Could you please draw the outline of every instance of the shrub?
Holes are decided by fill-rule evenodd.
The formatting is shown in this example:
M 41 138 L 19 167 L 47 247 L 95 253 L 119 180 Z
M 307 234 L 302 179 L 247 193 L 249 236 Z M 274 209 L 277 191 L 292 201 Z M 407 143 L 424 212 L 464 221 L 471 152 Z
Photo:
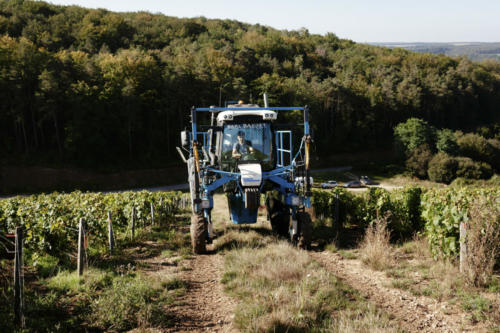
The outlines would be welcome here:
M 469 213 L 470 217 L 467 226 L 466 246 L 467 250 L 465 277 L 468 283 L 474 286 L 481 287 L 488 286 L 490 283 L 496 258 L 500 252 L 500 202 L 499 198 L 489 197 L 480 197 L 475 200 Z
M 444 183 L 449 183 L 455 178 L 457 169 L 458 167 L 458 163 L 456 159 L 446 154 L 442 153 L 437 153 L 429 163 L 428 174 L 430 180 L 432 181 Z
M 313 206 L 317 217 L 328 219 L 334 219 L 335 215 L 335 195 L 339 195 L 339 218 L 343 225 L 345 222 L 368 224 L 380 217 L 389 214 L 388 220 L 389 228 L 398 236 L 410 236 L 423 228 L 421 217 L 421 202 L 422 189 L 418 187 L 408 187 L 404 189 L 400 189 L 390 192 L 384 189 L 372 187 L 362 196 L 354 195 L 342 189 L 337 189 L 331 192 L 321 191 L 313 191 Z
M 428 165 L 433 156 L 432 152 L 428 145 L 425 144 L 418 147 L 410 153 L 409 157 L 406 161 L 406 165 L 407 169 L 412 175 L 423 179 L 427 178 Z
M 406 157 L 414 150 L 418 147 L 426 144 L 430 147 L 434 147 L 435 135 L 435 129 L 425 121 L 417 118 L 410 118 L 404 123 L 398 124 L 394 129 L 395 147 L 400 156 L 405 156 Z
M 487 139 L 477 134 L 469 133 L 459 137 L 458 136 L 457 143 L 460 149 L 460 154 L 464 156 L 472 158 L 473 160 L 487 162 L 494 162 L 495 156 L 495 148 L 489 143 Z
M 422 189 L 419 187 L 410 186 L 402 190 L 394 190 L 391 194 L 392 201 L 394 202 L 393 208 L 393 212 L 398 218 L 393 223 L 392 227 L 394 231 L 406 236 L 410 236 L 423 229 L 423 221 L 421 217 L 421 205 Z
M 425 221 L 425 233 L 430 245 L 431 252 L 435 258 L 441 257 L 448 258 L 453 258 L 457 256 L 459 248 L 459 223 L 468 221 L 470 217 L 469 212 L 471 205 L 475 198 L 485 197 L 493 206 L 495 201 L 497 206 L 500 199 L 500 187 L 465 187 L 459 188 L 453 187 L 449 187 L 445 189 L 432 189 L 427 191 L 422 197 L 422 216 Z
M 335 201 L 337 196 L 339 201 L 339 210 L 338 215 L 340 223 L 344 224 L 347 223 L 351 223 L 355 224 L 360 222 L 362 215 L 360 211 L 363 199 L 359 196 L 355 195 L 343 188 L 336 188 L 329 192 L 323 191 L 313 191 L 313 197 L 312 204 L 315 211 L 315 215 L 321 219 L 324 218 L 331 218 L 334 222 L 336 215 L 335 210 L 336 205 Z
M 486 179 L 492 176 L 493 172 L 491 166 L 484 162 L 476 162 L 469 158 L 465 157 L 458 157 L 456 159 L 458 163 L 456 174 L 457 177 L 463 177 L 469 179 Z
M 500 138 L 498 139 L 488 139 L 488 143 L 489 143 L 493 150 L 493 161 L 490 162 L 490 163 L 495 170 L 499 171 L 500 169 Z
M 442 129 L 437 132 L 436 145 L 436 149 L 440 152 L 445 153 L 449 155 L 456 156 L 459 152 L 459 148 L 457 143 L 457 139 L 453 132 L 449 129 Z

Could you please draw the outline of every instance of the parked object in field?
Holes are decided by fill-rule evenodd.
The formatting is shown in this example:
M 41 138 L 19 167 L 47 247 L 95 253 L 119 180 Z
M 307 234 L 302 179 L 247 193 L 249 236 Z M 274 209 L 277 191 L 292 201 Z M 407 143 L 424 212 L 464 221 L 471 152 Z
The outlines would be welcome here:
M 345 184 L 344 185 L 345 188 L 359 188 L 363 187 L 363 184 L 359 181 L 353 180 L 355 181 L 350 181 Z
M 367 176 L 361 176 L 360 178 L 360 182 L 364 185 L 379 185 L 379 183 L 372 180 Z
M 337 181 L 333 180 L 330 180 L 326 182 L 321 184 L 321 188 L 325 189 L 329 189 L 337 187 L 338 185 Z
M 215 191 L 221 189 L 227 196 L 230 220 L 235 224 L 251 224 L 256 222 L 258 209 L 261 201 L 261 194 L 265 194 L 265 201 L 272 230 L 277 234 L 288 237 L 302 248 L 309 248 L 311 240 L 312 224 L 309 214 L 304 209 L 310 207 L 312 177 L 310 177 L 309 154 L 311 139 L 309 128 L 309 107 L 268 107 L 265 97 L 265 108 L 254 104 L 234 104 L 227 107 L 191 108 L 191 130 L 181 132 L 181 140 L 184 151 L 188 153 L 188 159 L 179 147 L 178 150 L 187 165 L 193 212 L 191 220 L 191 239 L 194 253 L 203 253 L 206 249 L 206 245 L 214 236 L 212 227 L 213 223 L 211 213 L 214 205 L 213 196 Z M 304 115 L 302 139 L 298 148 L 294 151 L 291 126 L 277 123 L 279 112 L 300 111 Z M 202 118 L 210 124 L 202 125 L 197 121 L 199 113 L 211 116 Z

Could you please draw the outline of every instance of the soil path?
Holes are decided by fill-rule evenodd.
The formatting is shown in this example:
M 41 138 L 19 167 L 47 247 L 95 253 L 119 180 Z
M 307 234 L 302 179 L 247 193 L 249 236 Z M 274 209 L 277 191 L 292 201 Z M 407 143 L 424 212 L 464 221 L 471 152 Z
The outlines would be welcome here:
M 387 277 L 385 273 L 372 270 L 363 265 L 359 260 L 346 260 L 336 253 L 326 252 L 310 252 L 311 256 L 322 265 L 347 283 L 353 288 L 359 290 L 363 295 L 396 320 L 401 327 L 407 331 L 412 332 L 486 332 L 487 328 L 480 324 L 472 325 L 468 319 L 466 314 L 455 306 L 424 296 L 417 297 L 403 290 L 388 287 L 392 279 Z
M 191 259 L 184 261 L 185 270 L 181 274 L 181 278 L 187 283 L 188 287 L 187 292 L 179 300 L 178 304 L 169 309 L 172 315 L 176 318 L 174 326 L 169 332 L 236 332 L 232 325 L 234 309 L 236 303 L 233 299 L 225 295 L 221 281 L 223 273 L 223 263 L 224 259 L 221 254 L 208 254 L 204 255 L 197 255 Z

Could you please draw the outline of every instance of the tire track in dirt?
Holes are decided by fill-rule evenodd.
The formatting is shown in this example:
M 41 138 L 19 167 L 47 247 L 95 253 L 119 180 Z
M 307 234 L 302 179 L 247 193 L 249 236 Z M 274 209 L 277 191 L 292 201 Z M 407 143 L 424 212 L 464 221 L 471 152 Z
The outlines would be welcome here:
M 358 260 L 345 260 L 336 253 L 324 252 L 310 252 L 311 256 L 323 266 L 350 285 L 378 307 L 393 317 L 402 328 L 410 332 L 487 332 L 487 328 L 480 324 L 472 325 L 468 319 L 466 314 L 455 306 L 424 296 L 415 296 L 408 292 L 403 290 L 386 287 L 392 280 L 386 276 L 384 272 L 375 271 L 365 266 Z
M 221 280 L 223 273 L 223 263 L 224 259 L 221 254 L 206 254 L 204 255 L 196 255 L 192 259 L 188 259 L 184 266 L 186 270 L 181 273 L 181 279 L 187 283 L 187 289 L 186 294 L 179 298 L 177 304 L 168 309 L 175 319 L 174 326 L 166 332 L 237 332 L 232 326 L 234 309 L 236 304 L 234 300 L 225 294 Z

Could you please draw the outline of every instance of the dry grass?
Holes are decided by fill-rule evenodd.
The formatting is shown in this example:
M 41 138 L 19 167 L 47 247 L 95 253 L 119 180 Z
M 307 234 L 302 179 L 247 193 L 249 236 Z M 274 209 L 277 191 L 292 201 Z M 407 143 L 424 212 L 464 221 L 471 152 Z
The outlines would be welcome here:
M 415 233 L 412 240 L 404 243 L 400 249 L 401 252 L 412 255 L 415 259 L 427 259 L 432 257 L 430 251 L 429 244 L 425 237 Z
M 472 322 L 482 321 L 493 331 L 498 331 L 498 324 L 500 320 L 500 294 L 495 293 L 494 282 L 490 283 L 491 290 L 468 285 L 464 276 L 460 273 L 456 262 L 440 260 L 434 260 L 429 252 L 428 245 L 425 238 L 416 237 L 411 241 L 406 243 L 395 250 L 395 261 L 393 267 L 385 272 L 392 280 L 389 285 L 395 288 L 406 290 L 417 296 L 427 296 L 437 300 L 460 306 Z
M 286 242 L 280 242 L 256 249 L 246 248 L 230 251 L 226 256 L 226 271 L 223 279 L 228 293 L 240 299 L 239 304 L 235 312 L 235 324 L 239 330 L 250 332 L 298 332 L 311 331 L 358 332 L 380 330 L 390 326 L 387 317 L 379 313 L 374 307 L 370 307 L 357 293 L 311 259 L 307 253 L 297 249 Z M 360 328 L 366 326 L 366 331 Z
M 346 311 L 340 314 L 329 327 L 328 331 L 332 332 L 347 333 L 385 333 L 398 332 L 402 331 L 398 329 L 391 324 L 387 317 L 377 312 L 373 305 L 370 305 L 363 311 L 358 310 L 354 311 Z
M 384 217 L 376 219 L 367 229 L 360 248 L 361 258 L 363 262 L 372 268 L 378 270 L 384 270 L 392 266 L 393 260 L 393 251 L 390 242 L 390 232 L 387 227 L 389 215 Z
M 275 238 L 270 236 L 264 237 L 257 232 L 251 229 L 247 230 L 236 230 L 230 230 L 225 233 L 214 241 L 214 250 L 232 249 L 246 247 L 255 248 L 264 246 L 275 240 Z
M 500 200 L 481 197 L 476 200 L 470 212 L 470 218 L 467 225 L 467 235 L 465 240 L 467 251 L 467 255 L 464 276 L 469 285 L 479 287 L 483 287 L 488 286 L 491 281 L 493 270 L 497 257 L 500 253 Z

